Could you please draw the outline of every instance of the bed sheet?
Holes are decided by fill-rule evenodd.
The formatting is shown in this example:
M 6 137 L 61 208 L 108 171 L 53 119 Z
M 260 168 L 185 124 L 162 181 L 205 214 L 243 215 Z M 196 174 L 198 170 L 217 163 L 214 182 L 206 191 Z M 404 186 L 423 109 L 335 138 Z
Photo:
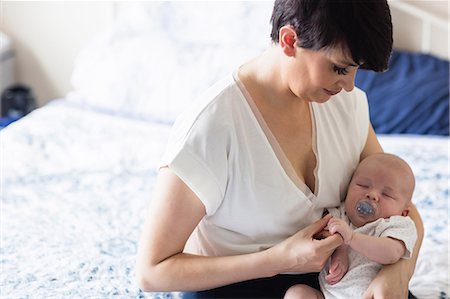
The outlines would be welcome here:
M 144 295 L 138 288 L 134 278 L 134 264 L 137 242 L 151 194 L 159 159 L 164 149 L 170 126 L 124 118 L 79 108 L 64 101 L 60 101 L 36 110 L 21 120 L 0 131 L 2 154 L 2 199 L 1 298 L 102 298 L 111 297 L 134 298 L 153 298 L 154 294 Z
M 1 255 L 1 296 L 7 298 L 130 298 L 181 297 L 179 293 L 165 294 L 140 292 L 134 278 L 134 266 L 137 243 L 151 195 L 159 160 L 164 150 L 170 126 L 112 115 L 79 107 L 64 100 L 60 100 L 35 111 L 19 121 L 0 131 L 1 153 L 1 202 L 2 206 L 1 227 L 2 236 Z M 417 178 L 414 200 L 424 220 L 426 233 L 415 274 L 411 282 L 411 289 L 418 298 L 449 298 L 448 260 L 449 176 L 448 160 L 449 148 L 448 137 L 391 136 L 383 135 L 380 140 L 386 151 L 398 154 L 411 164 Z

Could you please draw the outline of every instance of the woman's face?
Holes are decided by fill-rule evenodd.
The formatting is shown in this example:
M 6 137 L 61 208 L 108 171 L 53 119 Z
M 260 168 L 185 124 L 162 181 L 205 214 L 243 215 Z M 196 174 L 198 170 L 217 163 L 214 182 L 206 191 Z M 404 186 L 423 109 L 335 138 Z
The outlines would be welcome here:
M 358 66 L 349 56 L 345 51 L 340 48 L 321 50 L 317 51 L 296 47 L 295 55 L 291 57 L 288 69 L 288 83 L 291 90 L 296 96 L 307 101 L 323 103 L 327 101 L 334 95 L 344 90 L 348 92 L 353 90 L 355 76 Z

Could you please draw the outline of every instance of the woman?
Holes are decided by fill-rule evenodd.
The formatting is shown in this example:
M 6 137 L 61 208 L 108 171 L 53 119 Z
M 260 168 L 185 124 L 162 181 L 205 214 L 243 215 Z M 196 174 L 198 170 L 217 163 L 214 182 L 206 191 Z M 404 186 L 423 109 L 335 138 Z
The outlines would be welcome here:
M 335 248 L 342 244 L 342 239 L 336 235 L 320 239 L 316 236 L 325 226 L 330 216 L 322 218 L 324 208 L 338 206 L 343 199 L 353 171 L 363 157 L 383 151 L 369 122 L 367 99 L 363 92 L 354 87 L 354 77 L 359 66 L 381 72 L 385 69 L 392 49 L 392 25 L 387 1 L 276 0 L 272 16 L 272 46 L 259 56 L 238 68 L 233 75 L 217 83 L 177 120 L 159 173 L 155 191 L 138 250 L 137 275 L 141 289 L 148 291 L 194 291 L 197 297 L 251 297 L 256 298 L 281 297 L 291 285 L 302 283 L 318 288 L 317 275 Z M 412 258 L 383 268 L 367 290 L 365 298 L 405 298 L 423 235 L 422 223 L 416 209 L 411 207 L 411 216 L 417 227 L 419 238 Z

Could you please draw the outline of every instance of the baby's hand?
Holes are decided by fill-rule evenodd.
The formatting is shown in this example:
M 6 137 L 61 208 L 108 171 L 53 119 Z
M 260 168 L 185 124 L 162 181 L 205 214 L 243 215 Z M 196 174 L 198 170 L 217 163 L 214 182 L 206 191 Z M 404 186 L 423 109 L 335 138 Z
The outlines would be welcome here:
M 338 233 L 342 236 L 343 239 L 345 244 L 349 245 L 353 236 L 353 231 L 346 222 L 341 219 L 335 218 L 334 217 L 329 220 L 328 225 L 328 229 L 331 235 Z
M 331 261 L 330 268 L 327 275 L 325 277 L 326 282 L 331 285 L 335 284 L 341 280 L 348 270 L 349 264 L 347 250 L 344 250 L 339 253 L 337 250 L 331 257 Z

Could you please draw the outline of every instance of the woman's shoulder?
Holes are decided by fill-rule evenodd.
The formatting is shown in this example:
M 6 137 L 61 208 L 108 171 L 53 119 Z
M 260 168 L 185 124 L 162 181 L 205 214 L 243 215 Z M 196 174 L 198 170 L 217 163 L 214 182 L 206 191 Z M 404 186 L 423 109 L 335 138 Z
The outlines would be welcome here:
M 191 104 L 191 105 L 180 114 L 174 124 L 172 131 L 181 136 L 186 136 L 190 134 L 194 131 L 198 134 L 211 134 L 218 133 L 219 130 L 223 131 L 223 128 L 232 126 L 235 113 L 242 109 L 242 95 L 231 74 L 225 77 L 214 84 L 209 88 L 195 100 Z
M 217 109 L 221 110 L 225 108 L 231 104 L 234 100 L 236 98 L 240 96 L 238 92 L 239 90 L 234 80 L 231 74 L 223 78 L 215 83 L 209 88 L 197 97 L 186 110 L 181 113 L 179 117 L 185 117 L 190 115 L 196 118 L 208 114 L 212 114 L 216 113 L 220 114 L 225 111 L 217 111 Z

